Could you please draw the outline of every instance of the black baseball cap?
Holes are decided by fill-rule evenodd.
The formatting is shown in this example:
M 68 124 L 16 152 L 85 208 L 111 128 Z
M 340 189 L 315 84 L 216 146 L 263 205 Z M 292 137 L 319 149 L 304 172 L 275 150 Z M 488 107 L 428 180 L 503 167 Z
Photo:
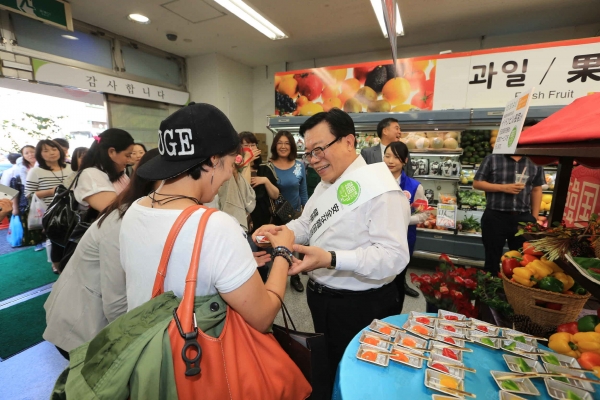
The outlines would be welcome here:
M 160 125 L 158 145 L 159 155 L 138 168 L 136 174 L 145 179 L 153 181 L 171 179 L 189 170 L 213 156 L 225 153 L 229 151 L 234 151 L 239 144 L 239 136 L 225 114 L 213 105 L 201 103 L 196 104 L 192 102 L 162 121 Z

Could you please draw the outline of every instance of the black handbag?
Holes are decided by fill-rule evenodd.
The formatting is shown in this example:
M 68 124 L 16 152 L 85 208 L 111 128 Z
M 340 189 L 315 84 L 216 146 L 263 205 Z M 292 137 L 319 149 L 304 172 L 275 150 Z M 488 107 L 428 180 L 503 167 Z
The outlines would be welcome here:
M 274 324 L 272 328 L 274 336 L 284 350 L 299 368 L 312 386 L 312 393 L 308 399 L 313 400 L 331 399 L 332 389 L 331 384 L 332 380 L 329 376 L 329 365 L 328 356 L 324 334 L 318 333 L 309 333 L 297 331 L 289 313 L 281 298 L 280 299 L 282 306 L 282 314 L 284 322 L 284 327 Z M 293 329 L 289 328 L 287 320 L 288 318 Z
M 76 226 L 84 221 L 84 217 L 88 210 L 79 210 L 79 204 L 75 198 L 74 193 L 72 189 L 76 184 L 81 173 L 81 170 L 68 188 L 60 184 L 56 189 L 53 200 L 43 217 L 42 224 L 47 237 L 54 244 L 63 247 L 67 245 L 72 234 Z

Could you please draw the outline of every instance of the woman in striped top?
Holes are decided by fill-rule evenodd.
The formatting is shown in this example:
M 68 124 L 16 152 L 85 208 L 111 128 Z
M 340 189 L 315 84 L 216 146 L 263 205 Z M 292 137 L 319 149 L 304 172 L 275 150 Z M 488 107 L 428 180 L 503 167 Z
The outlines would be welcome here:
M 40 166 L 32 168 L 28 173 L 25 189 L 27 197 L 34 194 L 39 198 L 44 201 L 47 206 L 50 205 L 54 197 L 56 187 L 64 182 L 68 176 L 72 173 L 70 166 L 65 163 L 65 153 L 58 144 L 48 139 L 39 141 L 36 147 L 36 160 Z M 58 272 L 56 268 L 62 258 L 64 249 L 59 246 L 52 246 L 50 256 L 52 263 L 53 271 Z

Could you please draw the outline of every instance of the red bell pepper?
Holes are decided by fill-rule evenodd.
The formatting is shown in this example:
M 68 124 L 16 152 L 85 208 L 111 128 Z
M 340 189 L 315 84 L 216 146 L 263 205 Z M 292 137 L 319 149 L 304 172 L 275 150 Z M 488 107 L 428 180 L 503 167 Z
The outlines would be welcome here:
M 572 335 L 579 332 L 578 330 L 577 321 L 576 321 L 574 322 L 573 322 L 562 324 L 557 327 L 557 332 L 566 332 L 572 334 Z
M 543 253 L 539 251 L 536 251 L 533 245 L 528 242 L 525 242 L 523 245 L 523 254 L 527 254 L 539 257 L 543 255 Z
M 505 276 L 510 279 L 512 277 L 513 273 L 513 269 L 516 268 L 521 267 L 519 260 L 514 258 L 507 258 L 502 261 L 502 270 Z
M 591 352 L 583 352 L 578 360 L 579 363 L 582 368 L 586 369 L 591 370 L 596 366 L 600 366 L 600 354 L 595 353 Z

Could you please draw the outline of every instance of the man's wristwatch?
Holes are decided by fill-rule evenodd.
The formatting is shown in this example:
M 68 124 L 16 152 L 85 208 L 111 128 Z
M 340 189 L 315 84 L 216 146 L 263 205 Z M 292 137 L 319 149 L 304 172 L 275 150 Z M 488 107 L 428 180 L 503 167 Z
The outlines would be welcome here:
M 283 246 L 278 246 L 273 249 L 272 257 L 274 258 L 280 256 L 284 258 L 288 263 L 290 268 L 292 266 L 293 262 L 293 255 L 291 251 L 287 248 Z
M 326 269 L 336 269 L 336 255 L 335 251 L 329 251 L 329 252 L 331 255 L 331 265 Z

